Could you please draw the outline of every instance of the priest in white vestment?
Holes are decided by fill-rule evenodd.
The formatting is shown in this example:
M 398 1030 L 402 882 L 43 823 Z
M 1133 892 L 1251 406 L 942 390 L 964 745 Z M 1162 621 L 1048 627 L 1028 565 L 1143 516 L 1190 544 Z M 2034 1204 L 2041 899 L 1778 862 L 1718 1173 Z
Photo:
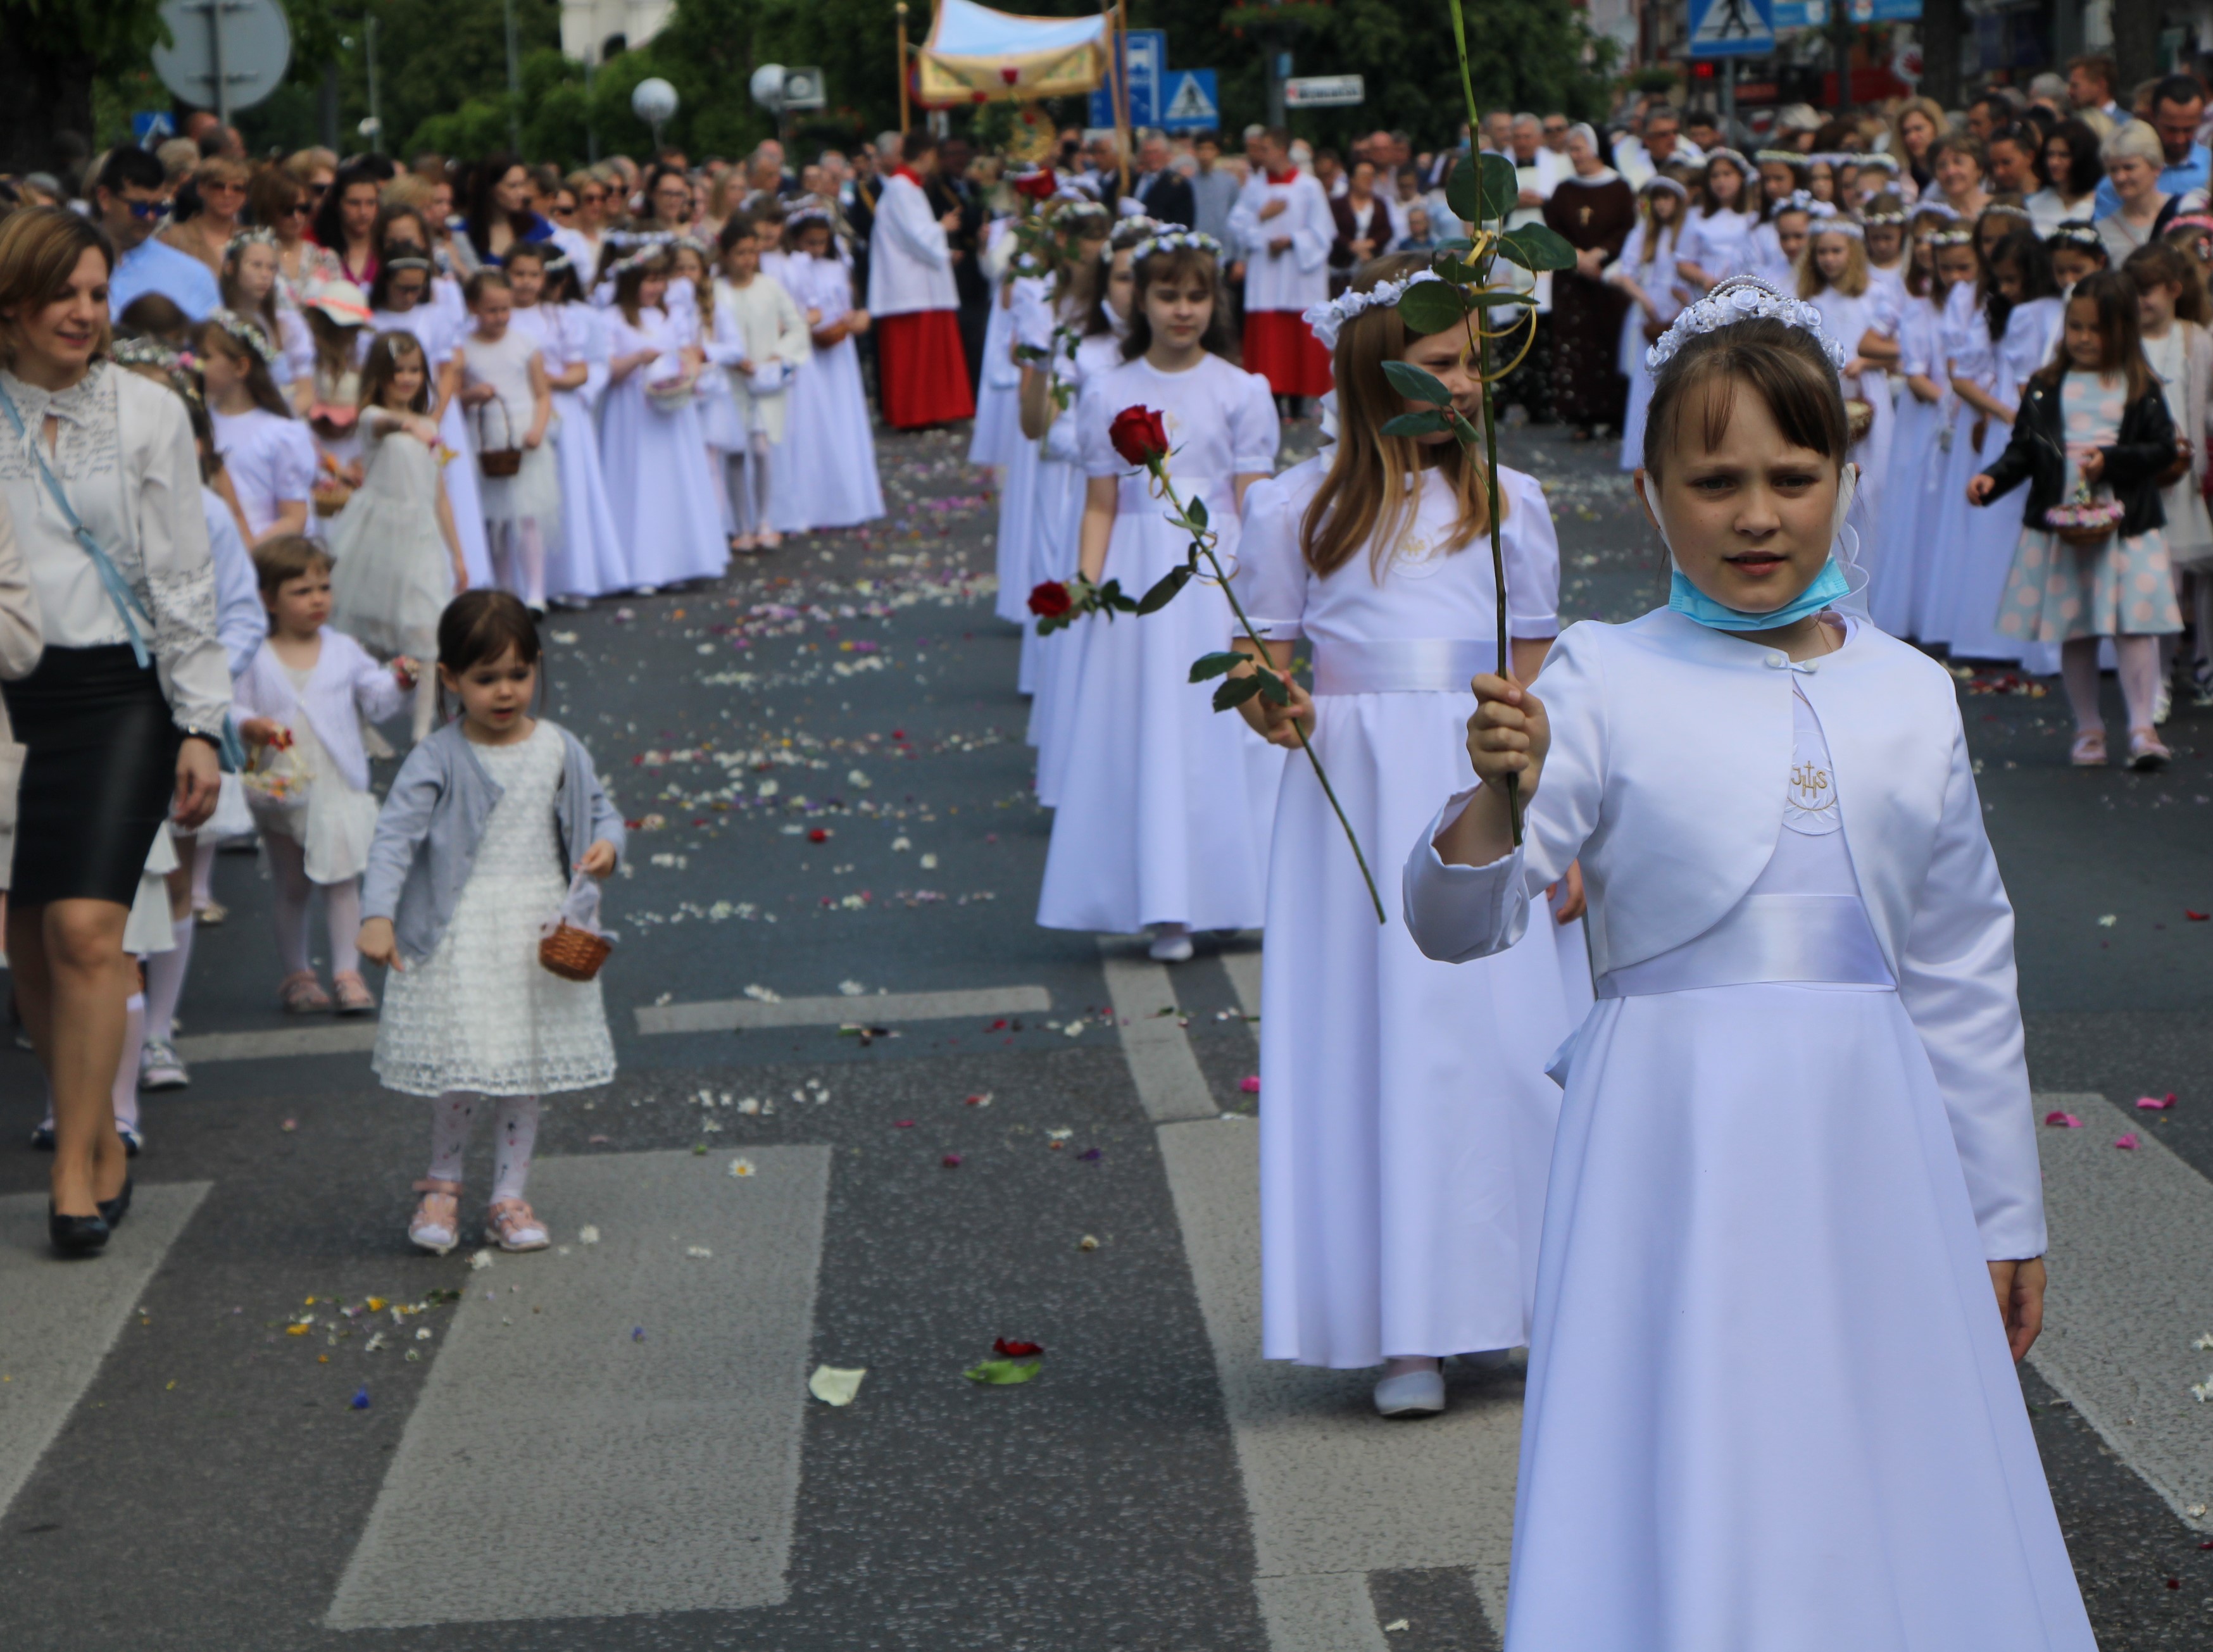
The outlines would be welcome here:
M 939 216 L 933 209 L 924 185 L 937 169 L 936 139 L 925 131 L 914 131 L 903 138 L 903 162 L 884 180 L 870 235 L 867 307 L 875 325 L 883 412 L 894 429 L 918 428 L 972 417 L 976 408 L 958 323 L 959 303 L 948 232 L 958 223 L 958 210 Z
M 1331 359 L 1303 319 L 1305 310 L 1330 299 L 1328 256 L 1338 231 L 1328 199 L 1316 179 L 1291 167 L 1287 133 L 1273 129 L 1254 137 L 1247 148 L 1253 171 L 1229 218 L 1234 255 L 1245 262 L 1243 365 L 1247 371 L 1261 375 L 1278 397 L 1319 397 L 1332 389 Z

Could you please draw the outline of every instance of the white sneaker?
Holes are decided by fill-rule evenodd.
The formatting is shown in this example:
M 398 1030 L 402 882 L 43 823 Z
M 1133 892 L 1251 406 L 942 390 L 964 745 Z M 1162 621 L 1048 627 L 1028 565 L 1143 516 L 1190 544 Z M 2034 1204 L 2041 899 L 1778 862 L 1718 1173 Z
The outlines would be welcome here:
M 1167 963 L 1180 963 L 1190 960 L 1193 955 L 1193 943 L 1188 930 L 1181 925 L 1163 926 L 1156 928 L 1149 948 L 1149 956 L 1155 960 Z
M 1442 1413 L 1446 1408 L 1446 1388 L 1441 1369 L 1412 1372 L 1379 1380 L 1374 1391 L 1374 1402 L 1379 1414 L 1386 1417 L 1430 1416 Z

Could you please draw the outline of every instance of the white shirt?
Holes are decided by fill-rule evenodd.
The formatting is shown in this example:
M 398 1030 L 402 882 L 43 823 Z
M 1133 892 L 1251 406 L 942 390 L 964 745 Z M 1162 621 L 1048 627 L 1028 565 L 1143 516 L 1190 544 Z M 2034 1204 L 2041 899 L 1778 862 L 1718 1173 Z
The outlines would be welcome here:
M 1246 184 L 1230 218 L 1231 239 L 1246 264 L 1245 297 L 1247 310 L 1288 310 L 1299 313 L 1329 298 L 1328 254 L 1337 230 L 1328 200 L 1317 180 L 1302 172 L 1279 182 L 1258 171 Z M 1284 201 L 1286 210 L 1263 221 L 1259 213 L 1270 200 Z M 1288 238 L 1292 244 L 1279 253 L 1271 251 L 1270 242 Z
M 886 180 L 877 207 L 871 234 L 867 308 L 874 314 L 888 315 L 959 308 L 948 237 L 922 186 L 910 177 L 895 174 Z

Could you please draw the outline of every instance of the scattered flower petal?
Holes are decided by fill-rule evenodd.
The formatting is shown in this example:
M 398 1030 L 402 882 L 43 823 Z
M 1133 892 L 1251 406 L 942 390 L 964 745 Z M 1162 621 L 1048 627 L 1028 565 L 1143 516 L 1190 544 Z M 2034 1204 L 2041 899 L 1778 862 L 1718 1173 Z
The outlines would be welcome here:
M 595 1245 L 600 1242 L 600 1230 L 594 1225 L 586 1225 L 581 1228 L 578 1235 L 579 1242 L 588 1246 Z
M 1019 1361 L 1000 1358 L 984 1362 L 966 1370 L 963 1374 L 968 1380 L 981 1386 L 1012 1386 L 1028 1382 L 1040 1371 L 1042 1362 L 1039 1360 Z
M 1026 1359 L 1042 1355 L 1046 1351 L 1041 1344 L 1022 1340 L 1012 1340 L 1002 1338 L 995 1339 L 992 1352 L 999 1356 L 1014 1359 Z
M 1257 1074 L 1247 1076 L 1241 1081 L 1240 1088 L 1242 1093 L 1258 1094 L 1260 1088 L 1260 1081 Z
M 2166 1111 L 2173 1107 L 2176 1101 L 2175 1093 L 2169 1092 L 2161 1098 L 2149 1095 L 2139 1097 L 2135 1103 L 2136 1107 L 2140 1110 Z
M 944 1168 L 959 1168 L 963 1161 L 963 1155 L 957 1153 L 947 1153 L 942 1157 L 941 1162 Z
M 2113 1146 L 2117 1149 L 2124 1150 L 2133 1150 L 2139 1146 L 2139 1139 L 2134 1132 L 2129 1132 L 2114 1140 Z
M 2082 1128 L 2082 1121 L 2076 1116 L 2064 1112 L 2056 1111 L 2046 1113 L 2043 1122 L 2048 1126 L 2071 1129 Z
M 350 1403 L 351 1410 L 364 1411 L 370 1409 L 371 1402 L 367 1385 L 362 1385 L 354 1393 Z
M 756 1173 L 755 1167 L 750 1160 L 742 1156 L 731 1160 L 728 1172 L 729 1176 L 735 1179 L 749 1178 Z
M 817 1367 L 808 1379 L 808 1391 L 814 1398 L 832 1406 L 839 1407 L 849 1405 L 855 1399 L 867 1368 L 836 1368 L 822 1365 Z

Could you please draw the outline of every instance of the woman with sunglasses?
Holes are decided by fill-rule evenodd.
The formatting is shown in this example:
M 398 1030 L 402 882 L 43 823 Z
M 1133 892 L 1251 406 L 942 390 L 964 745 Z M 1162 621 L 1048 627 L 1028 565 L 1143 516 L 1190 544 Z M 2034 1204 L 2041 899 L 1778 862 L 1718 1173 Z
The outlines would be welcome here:
M 615 188 L 597 168 L 571 173 L 565 180 L 565 192 L 573 198 L 574 216 L 558 220 L 555 238 L 580 273 L 596 270 L 615 200 Z
M 271 232 L 277 239 L 281 282 L 288 298 L 296 305 L 308 288 L 341 277 L 336 257 L 310 240 L 306 232 L 312 209 L 305 188 L 286 167 L 270 164 L 254 172 L 247 186 L 247 210 L 253 223 Z
M 160 235 L 164 242 L 197 259 L 220 277 L 226 247 L 242 226 L 240 219 L 247 202 L 248 168 L 242 162 L 218 155 L 202 160 L 189 176 L 198 208 L 188 216 L 174 219 Z

